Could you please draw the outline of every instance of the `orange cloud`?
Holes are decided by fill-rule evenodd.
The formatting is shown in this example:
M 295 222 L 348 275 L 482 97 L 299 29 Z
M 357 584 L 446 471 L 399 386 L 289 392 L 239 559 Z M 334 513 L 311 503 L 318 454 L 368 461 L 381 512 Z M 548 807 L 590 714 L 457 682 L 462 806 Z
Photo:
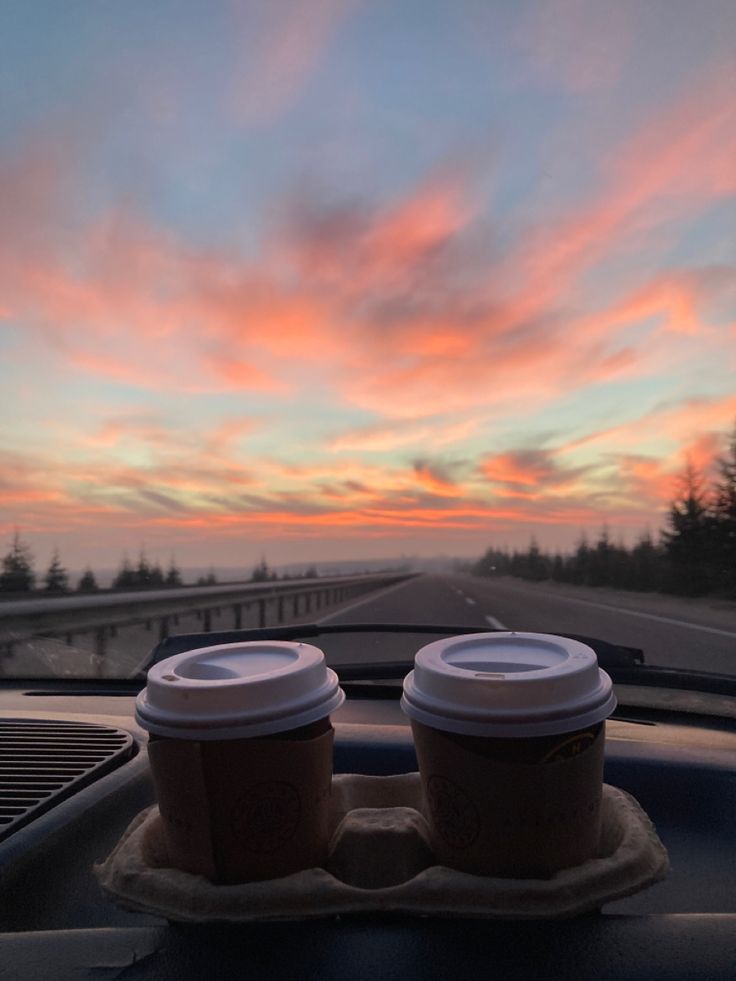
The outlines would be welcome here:
M 464 490 L 448 474 L 446 469 L 423 459 L 415 460 L 413 466 L 416 479 L 422 488 L 434 495 L 457 500 L 461 498 Z
M 52 491 L 24 486 L 20 488 L 4 488 L 0 486 L 0 507 L 14 507 L 43 504 L 56 504 L 60 502 L 61 498 L 59 494 Z
M 485 457 L 479 464 L 480 473 L 491 483 L 502 485 L 500 493 L 506 497 L 514 497 L 518 499 L 536 500 L 542 497 L 549 498 L 565 490 L 569 490 L 579 484 L 588 467 L 568 467 L 560 465 L 552 451 L 540 449 L 520 449 Z
M 489 480 L 496 482 L 514 484 L 525 486 L 535 486 L 548 480 L 555 472 L 554 465 L 548 455 L 542 454 L 537 451 L 520 451 L 496 455 L 484 461 L 482 465 L 482 471 Z
M 664 509 L 673 497 L 675 486 L 674 475 L 665 462 L 659 459 L 635 454 L 624 454 L 618 458 L 619 476 L 619 488 L 611 488 L 611 496 L 644 502 Z
M 334 511 L 313 514 L 306 516 L 278 510 L 253 514 L 225 514 L 201 515 L 183 518 L 163 517 L 151 521 L 150 525 L 195 529 L 207 528 L 213 533 L 264 529 L 270 538 L 290 537 L 296 534 L 300 537 L 344 537 L 347 528 L 352 536 L 379 534 L 401 535 L 410 530 L 431 529 L 481 531 L 486 534 L 499 525 L 503 526 L 531 520 L 529 514 L 522 510 L 507 507 L 503 508 L 476 505 L 456 508 L 450 511 L 433 508 L 393 508 Z M 552 510 L 534 516 L 533 521 L 547 525 L 564 524 L 573 527 L 600 520 L 600 514 L 591 509 L 582 506 L 564 511 Z
M 0 526 L 8 528 L 17 523 L 28 533 L 59 535 L 94 524 L 100 537 L 127 529 L 149 543 L 174 533 L 179 541 L 206 533 L 213 536 L 241 533 L 259 541 L 282 538 L 399 537 L 425 530 L 483 534 L 520 525 L 577 528 L 613 519 L 617 527 L 633 527 L 658 518 L 651 487 L 657 474 L 633 458 L 621 462 L 618 497 L 613 494 L 610 479 L 602 484 L 606 493 L 595 493 L 595 472 L 588 488 L 589 474 L 560 466 L 550 451 L 517 451 L 485 459 L 487 473 L 474 473 L 468 465 L 450 466 L 427 458 L 415 460 L 411 466 L 379 467 L 346 460 L 297 465 L 266 459 L 250 459 L 248 469 L 240 463 L 229 440 L 239 426 L 221 426 L 224 439 L 213 456 L 206 440 L 177 444 L 177 435 L 167 443 L 156 429 L 148 434 L 143 422 L 140 436 L 152 435 L 148 463 L 122 463 L 115 446 L 98 445 L 93 456 L 77 457 L 67 448 L 55 458 L 14 457 L 3 460 L 2 474 L 7 474 L 0 495 Z M 43 480 L 44 495 L 36 501 L 24 495 L 26 488 L 40 486 Z M 101 432 L 111 438 L 126 428 L 113 422 Z M 646 477 L 650 482 L 645 495 L 641 491 Z M 496 486 L 488 489 L 489 476 Z

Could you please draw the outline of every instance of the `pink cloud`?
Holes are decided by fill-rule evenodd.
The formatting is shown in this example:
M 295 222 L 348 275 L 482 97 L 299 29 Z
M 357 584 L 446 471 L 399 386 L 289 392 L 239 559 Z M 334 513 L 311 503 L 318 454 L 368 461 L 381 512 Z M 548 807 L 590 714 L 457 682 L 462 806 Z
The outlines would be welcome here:
M 467 187 L 452 174 L 433 177 L 398 205 L 384 212 L 368 231 L 365 244 L 368 255 L 372 256 L 379 275 L 390 276 L 400 269 L 417 265 L 453 240 L 475 218 L 475 210 L 468 199 Z
M 434 448 L 444 447 L 467 440 L 477 431 L 481 419 L 475 418 L 453 421 L 434 420 L 431 418 L 411 423 L 396 422 L 391 425 L 380 424 L 349 430 L 329 439 L 326 444 L 327 448 L 333 452 L 381 453 L 408 446 L 421 446 L 425 444 Z
M 736 184 L 732 164 L 736 149 L 736 125 L 731 96 L 733 80 L 731 70 L 719 68 L 644 122 L 633 136 L 607 156 L 604 182 L 595 196 L 566 216 L 532 232 L 506 264 L 508 277 L 526 285 L 530 311 L 564 296 L 579 277 L 607 255 L 625 246 L 646 226 L 661 225 L 674 216 L 682 218 L 711 201 L 732 193 Z
M 611 448 L 636 446 L 650 439 L 654 433 L 660 442 L 666 440 L 681 448 L 702 437 L 707 433 L 723 433 L 729 431 L 736 417 L 736 394 L 713 398 L 688 399 L 674 404 L 663 404 L 625 423 L 594 431 L 576 439 L 559 448 L 559 452 L 573 451 L 585 445 L 596 444 Z
M 209 445 L 218 450 L 225 450 L 231 448 L 233 444 L 250 435 L 258 429 L 261 423 L 258 419 L 245 417 L 232 417 L 224 420 L 208 433 L 207 441 Z
M 710 477 L 714 476 L 714 462 L 717 457 L 725 453 L 727 430 L 723 432 L 704 432 L 691 438 L 681 447 L 679 455 L 680 461 L 680 473 L 686 466 L 691 465 L 701 474 Z M 736 426 L 736 414 L 732 421 Z
M 638 229 L 709 204 L 733 188 L 726 161 L 734 135 L 723 78 L 716 76 L 655 118 L 610 158 L 597 193 L 566 215 L 520 237 L 503 262 L 491 257 L 481 276 L 467 273 L 465 245 L 479 212 L 470 177 L 457 171 L 434 173 L 395 202 L 374 208 L 306 210 L 252 261 L 226 250 L 194 249 L 132 214 L 116 212 L 79 231 L 72 255 L 44 234 L 63 212 L 67 161 L 42 158 L 38 146 L 3 168 L 6 244 L 0 244 L 0 282 L 8 314 L 40 331 L 64 363 L 93 376 L 157 392 L 241 392 L 326 398 L 372 411 L 380 422 L 331 437 L 327 450 L 355 457 L 289 467 L 276 461 L 241 459 L 237 438 L 250 432 L 250 420 L 227 420 L 186 440 L 153 421 L 110 420 L 90 437 L 100 455 L 133 441 L 146 446 L 146 466 L 107 459 L 47 460 L 2 487 L 4 506 L 31 524 L 80 524 L 93 512 L 135 527 L 252 528 L 277 534 L 339 534 L 347 527 L 389 535 L 427 527 L 481 530 L 486 522 L 556 521 L 573 527 L 617 509 L 625 522 L 666 501 L 667 484 L 686 452 L 702 462 L 716 443 L 714 433 L 736 417 L 736 396 L 661 408 L 635 421 L 590 434 L 552 453 L 515 451 L 487 456 L 476 476 L 445 474 L 430 459 L 392 467 L 368 466 L 356 454 L 453 445 L 477 434 L 481 420 L 528 415 L 578 386 L 661 371 L 664 357 L 683 358 L 700 343 L 733 360 L 732 340 L 708 316 L 726 294 L 730 269 L 666 271 L 621 292 L 598 312 L 570 309 L 573 290 L 598 262 L 628 246 Z M 597 475 L 560 462 L 559 455 L 588 447 L 608 453 L 610 496 L 592 500 Z M 655 459 L 643 443 L 654 436 L 670 442 Z M 44 485 L 41 499 L 22 492 Z M 632 327 L 643 335 L 632 343 Z
M 136 441 L 148 443 L 158 446 L 166 446 L 170 445 L 172 438 L 171 432 L 151 418 L 128 416 L 107 419 L 94 433 L 83 439 L 84 443 L 94 446 L 107 449 L 115 447 L 123 441 L 131 439 Z
M 210 390 L 220 390 L 224 387 L 236 390 L 250 390 L 269 393 L 283 393 L 288 391 L 289 386 L 281 380 L 269 375 L 254 364 L 246 361 L 231 359 L 226 356 L 209 356 L 205 362 L 212 372 L 212 386 Z
M 708 315 L 711 310 L 717 313 L 719 306 L 730 302 L 736 280 L 736 270 L 724 266 L 692 270 L 680 270 L 662 273 L 649 281 L 646 285 L 618 299 L 608 308 L 582 319 L 580 326 L 589 336 L 596 335 L 602 337 L 624 330 L 631 325 L 640 325 L 644 320 L 655 319 L 663 333 L 687 336 L 703 335 L 710 329 L 711 321 Z M 671 338 L 665 344 L 672 346 Z M 717 332 L 721 332 L 722 328 L 716 327 Z
M 618 459 L 619 476 L 618 487 L 612 489 L 612 495 L 641 503 L 645 502 L 654 507 L 664 509 L 673 498 L 675 490 L 675 479 L 672 471 L 664 460 L 642 455 L 630 454 L 623 454 Z
M 352 5 L 348 0 L 288 0 L 277 4 L 245 5 L 231 0 L 230 8 L 239 50 L 230 78 L 230 103 L 237 118 L 245 123 L 258 124 L 271 121 L 294 104 L 306 84 L 317 69 L 336 31 Z
M 469 281 L 462 249 L 479 211 L 469 174 L 458 169 L 435 172 L 402 199 L 377 209 L 308 210 L 255 262 L 224 251 L 192 249 L 132 215 L 116 214 L 97 221 L 77 238 L 80 255 L 73 274 L 51 244 L 43 246 L 44 210 L 10 216 L 9 238 L 19 222 L 39 245 L 0 255 L 0 278 L 11 312 L 44 330 L 74 366 L 101 377 L 148 388 L 197 392 L 250 390 L 277 395 L 307 387 L 301 364 L 310 362 L 310 376 L 339 399 L 389 418 L 418 419 L 432 412 L 494 411 L 522 398 L 530 411 L 568 390 L 571 377 L 582 383 L 619 379 L 654 369 L 643 344 L 635 348 L 620 339 L 638 318 L 659 317 L 672 332 L 691 333 L 699 328 L 702 302 L 720 287 L 684 276 L 660 276 L 599 314 L 562 315 L 559 306 L 577 279 L 628 238 L 645 212 L 653 221 L 663 201 L 679 209 L 707 203 L 728 189 L 723 163 L 733 136 L 723 79 L 718 74 L 654 119 L 611 157 L 599 192 L 561 220 L 523 235 L 509 257 Z M 33 177 L 25 189 L 22 167 L 8 170 L 20 200 L 30 200 L 34 182 L 53 188 L 53 176 Z M 54 193 L 41 197 L 53 211 Z
M 636 30 L 636 14 L 633 8 L 622 2 L 613 4 L 600 0 L 538 0 L 523 19 L 518 33 L 517 42 L 540 80 L 556 82 L 566 88 L 576 91 L 612 86 L 620 77 L 631 49 Z
M 357 204 L 322 206 L 313 194 L 295 202 L 281 232 L 276 259 L 292 266 L 302 278 L 338 295 L 344 301 L 374 295 L 388 297 L 415 288 L 419 279 L 425 291 L 428 286 L 426 275 L 445 259 L 459 237 L 478 215 L 481 203 L 472 192 L 468 167 L 450 166 L 432 172 L 397 200 L 373 209 Z

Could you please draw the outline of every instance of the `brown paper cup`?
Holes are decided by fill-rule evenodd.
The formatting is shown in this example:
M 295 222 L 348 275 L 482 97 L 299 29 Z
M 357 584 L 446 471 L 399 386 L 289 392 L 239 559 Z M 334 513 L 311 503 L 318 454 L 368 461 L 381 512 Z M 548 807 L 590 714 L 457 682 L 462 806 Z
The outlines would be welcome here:
M 329 808 L 334 731 L 328 719 L 309 726 L 264 738 L 194 741 L 151 736 L 148 751 L 171 865 L 222 884 L 278 878 L 303 869 L 322 866 L 327 857 Z
M 588 730 L 539 739 L 488 739 L 460 736 L 434 729 L 412 720 L 412 727 L 419 764 L 426 813 L 436 857 L 442 865 L 479 875 L 524 878 L 547 878 L 559 869 L 575 866 L 594 856 L 599 845 L 605 728 L 603 722 Z

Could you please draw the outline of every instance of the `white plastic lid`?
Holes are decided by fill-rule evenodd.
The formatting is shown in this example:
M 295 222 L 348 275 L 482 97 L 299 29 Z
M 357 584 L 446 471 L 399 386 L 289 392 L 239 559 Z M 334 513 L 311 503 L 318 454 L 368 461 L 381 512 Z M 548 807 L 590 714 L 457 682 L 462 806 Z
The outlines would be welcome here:
M 273 641 L 228 644 L 198 649 L 173 656 L 152 666 L 148 672 L 147 685 L 136 699 L 136 719 L 142 727 L 155 734 L 182 739 L 211 740 L 264 736 L 296 728 L 322 719 L 337 709 L 345 699 L 336 674 L 328 668 L 322 651 L 308 644 Z
M 461 734 L 494 737 L 535 737 L 575 731 L 597 723 L 608 717 L 616 705 L 611 679 L 598 665 L 595 653 L 585 644 L 563 637 L 529 632 L 494 632 L 448 638 L 427 645 L 416 654 L 414 670 L 405 677 L 402 708 L 409 717 L 436 729 Z

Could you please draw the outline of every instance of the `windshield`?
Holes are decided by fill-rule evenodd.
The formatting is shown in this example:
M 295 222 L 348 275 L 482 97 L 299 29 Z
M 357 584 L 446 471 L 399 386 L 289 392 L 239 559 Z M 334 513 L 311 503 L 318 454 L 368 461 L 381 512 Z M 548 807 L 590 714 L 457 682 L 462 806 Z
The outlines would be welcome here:
M 0 353 L 0 672 L 6 678 L 140 678 L 156 644 L 170 636 L 312 622 L 435 624 L 585 635 L 643 652 L 645 665 L 736 674 L 736 180 L 736 6 L 729 0 L 478 2 L 358 2 L 59 4 L 6 4 L 0 20 Z M 327 652 L 341 663 L 412 656 L 383 634 Z

